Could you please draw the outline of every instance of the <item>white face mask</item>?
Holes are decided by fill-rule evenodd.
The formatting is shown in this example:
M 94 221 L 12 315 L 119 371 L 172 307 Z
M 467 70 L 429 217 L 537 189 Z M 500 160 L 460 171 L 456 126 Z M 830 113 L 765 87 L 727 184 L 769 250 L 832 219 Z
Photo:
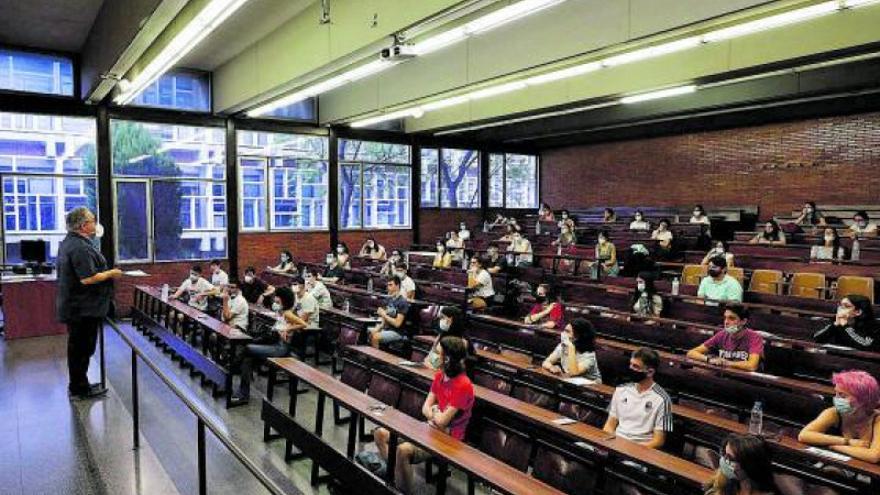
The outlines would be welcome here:
M 825 235 L 824 238 L 824 240 L 830 242 L 834 240 L 834 236 L 832 235 Z
M 702 215 L 701 211 L 697 210 L 694 210 L 693 215 L 695 217 L 700 217 Z
M 276 313 L 281 311 L 282 307 L 280 303 L 274 302 L 272 305 L 272 311 L 276 312 Z
M 640 215 L 636 215 L 635 218 L 636 221 L 640 221 L 642 220 L 642 216 Z
M 465 224 L 461 224 L 460 226 L 460 230 L 464 231 L 465 229 L 466 231 L 466 226 Z
M 645 291 L 646 285 L 644 282 L 638 282 L 637 285 L 637 290 L 641 292 Z
M 838 306 L 836 313 L 837 317 L 840 318 L 846 318 L 848 319 L 851 315 L 851 309 L 843 306 Z
M 335 258 L 333 257 L 326 257 L 325 262 L 326 260 L 326 264 L 331 264 L 335 262 Z
M 442 245 L 437 245 L 436 247 L 437 251 L 442 253 L 445 249 L 446 248 Z
M 292 285 L 291 287 L 292 291 L 296 294 L 299 294 L 300 292 L 300 286 L 298 285 Z
M 337 253 L 341 253 L 340 254 L 344 253 L 344 248 L 342 247 L 337 247 L 336 249 Z
M 741 325 L 735 324 L 731 325 L 728 325 L 724 328 L 727 333 L 732 335 L 737 333 L 742 329 Z
M 199 275 L 195 274 L 190 274 L 189 279 L 194 283 L 198 281 L 199 277 Z
M 95 238 L 101 239 L 104 235 L 104 228 L 102 224 L 98 223 L 96 223 L 95 230 Z
M 406 273 L 402 271 L 395 271 L 395 275 L 401 279 L 401 280 L 405 278 L 406 277 Z
M 561 343 L 566 345 L 570 342 L 570 338 L 567 332 L 563 331 L 560 335 L 560 339 Z
M 249 275 L 246 275 L 244 278 L 245 282 L 249 284 L 254 282 L 254 277 Z

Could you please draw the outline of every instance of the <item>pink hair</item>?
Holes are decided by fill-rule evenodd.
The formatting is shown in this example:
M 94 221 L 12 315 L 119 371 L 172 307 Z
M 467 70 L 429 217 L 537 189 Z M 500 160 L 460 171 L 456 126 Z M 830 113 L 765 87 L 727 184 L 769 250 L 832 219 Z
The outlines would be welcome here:
M 852 395 L 856 406 L 860 408 L 864 408 L 866 412 L 871 411 L 880 406 L 880 386 L 875 378 L 868 373 L 863 371 L 852 370 L 833 374 L 832 379 L 833 384 L 845 390 Z

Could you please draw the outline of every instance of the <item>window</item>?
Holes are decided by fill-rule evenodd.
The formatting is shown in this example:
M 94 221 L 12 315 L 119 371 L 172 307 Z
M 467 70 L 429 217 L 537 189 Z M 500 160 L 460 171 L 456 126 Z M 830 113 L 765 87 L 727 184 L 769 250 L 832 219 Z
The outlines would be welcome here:
M 538 207 L 538 169 L 536 156 L 517 154 L 491 154 L 490 159 L 490 207 L 519 208 L 529 209 Z
M 445 208 L 480 208 L 481 204 L 480 191 L 480 179 L 479 152 L 472 150 L 450 149 L 442 149 L 441 154 L 439 179 L 440 183 L 440 207 Z
M 211 108 L 210 78 L 207 73 L 192 71 L 178 70 L 165 73 L 132 100 L 132 105 L 150 107 L 169 108 L 188 111 L 209 112 Z
M 226 256 L 225 130 L 221 128 L 198 127 L 114 120 L 111 124 L 111 133 L 117 230 L 117 256 L 119 261 L 164 261 L 221 258 Z
M 62 56 L 10 50 L 0 48 L 0 90 L 7 90 L 69 96 L 74 95 L 73 64 L 70 59 Z
M 297 102 L 290 105 L 278 108 L 267 114 L 261 117 L 269 118 L 311 122 L 316 122 L 316 98 L 308 98 L 308 99 Z
M 421 190 L 420 203 L 422 207 L 437 207 L 439 199 L 439 150 L 426 148 L 421 150 Z
M 65 216 L 72 209 L 83 205 L 97 212 L 96 147 L 96 127 L 94 119 L 43 115 L 0 113 L 0 173 L 2 177 L 3 229 L 5 259 L 9 263 L 20 263 L 20 244 L 22 240 L 46 240 L 48 248 L 47 260 L 56 258 L 58 247 L 66 234 Z
M 341 139 L 339 143 L 340 226 L 344 229 L 408 228 L 411 224 L 411 170 L 410 147 L 405 145 Z
M 328 152 L 328 141 L 326 137 L 276 133 L 241 131 L 238 135 L 239 173 L 241 209 L 240 224 L 242 231 L 313 230 L 328 228 L 329 173 Z

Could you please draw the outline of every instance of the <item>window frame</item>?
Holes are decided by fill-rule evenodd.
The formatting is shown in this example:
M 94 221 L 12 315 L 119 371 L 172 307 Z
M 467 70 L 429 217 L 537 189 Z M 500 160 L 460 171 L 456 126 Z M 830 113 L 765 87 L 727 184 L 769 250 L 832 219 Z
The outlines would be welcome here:
M 540 155 L 524 153 L 498 152 L 488 152 L 490 159 L 490 164 L 487 187 L 492 182 L 491 167 L 491 155 L 499 155 L 503 157 L 503 164 L 501 168 L 502 201 L 500 206 L 491 204 L 491 188 L 489 191 L 489 208 L 503 209 L 508 210 L 530 210 L 539 208 L 541 203 L 540 172 L 541 163 L 540 160 Z M 535 161 L 535 177 L 536 199 L 536 206 L 532 207 L 517 207 L 513 208 L 508 206 L 507 185 L 507 177 L 508 155 L 518 155 L 534 157 Z
M 150 85 L 158 84 L 162 77 L 186 73 L 199 75 L 206 78 L 207 102 L 207 109 L 203 110 L 172 106 L 152 105 L 135 103 L 135 99 L 142 94 L 148 88 L 145 88 L 134 97 L 129 105 L 132 108 L 145 109 L 154 111 L 177 112 L 194 115 L 213 115 L 213 72 L 187 68 L 178 68 L 167 71 Z
M 58 99 L 58 101 L 73 102 L 79 103 L 82 99 L 80 74 L 81 76 L 80 58 L 78 54 L 71 52 L 41 49 L 0 43 L 0 49 L 27 54 L 53 56 L 66 59 L 70 62 L 72 69 L 72 95 L 17 90 L 0 88 L 0 95 L 21 96 L 33 98 L 39 98 Z M 52 116 L 79 116 L 81 115 L 65 113 L 66 114 L 52 114 Z M 18 113 L 36 113 L 38 112 L 22 111 Z
M 422 204 L 421 197 L 419 206 L 421 209 L 434 210 L 461 210 L 474 211 L 481 210 L 489 207 L 483 204 L 482 198 L 483 194 L 483 188 L 489 188 L 489 183 L 482 184 L 482 162 L 484 154 L 492 154 L 489 151 L 475 147 L 459 146 L 439 146 L 423 145 L 419 151 L 432 150 L 437 152 L 437 161 L 436 188 L 437 194 L 436 201 L 430 206 Z M 478 184 L 479 190 L 476 196 L 478 204 L 474 206 L 443 206 L 443 156 L 445 150 L 455 150 L 472 151 L 476 153 L 476 162 L 479 173 Z M 419 183 L 420 193 L 422 188 L 421 178 L 422 172 L 420 159 L 419 178 Z
M 372 142 L 397 146 L 405 146 L 408 151 L 408 163 L 395 162 L 391 161 L 385 162 L 380 162 L 376 160 L 345 160 L 341 154 L 337 153 L 338 158 L 336 166 L 337 170 L 337 177 L 341 177 L 343 166 L 357 166 L 359 171 L 359 180 L 358 185 L 360 189 L 359 199 L 360 209 L 360 217 L 356 227 L 348 227 L 343 225 L 342 219 L 343 211 L 342 206 L 343 180 L 337 180 L 337 214 L 338 230 L 347 232 L 362 231 L 407 230 L 413 230 L 413 209 L 420 206 L 414 205 L 413 190 L 413 175 L 415 171 L 413 164 L 413 153 L 414 147 L 410 144 L 391 141 L 384 141 L 372 139 L 353 138 L 339 138 L 353 141 Z M 365 226 L 366 215 L 365 210 L 366 202 L 364 177 L 365 173 L 364 166 L 400 167 L 409 169 L 410 173 L 408 201 L 409 205 L 408 221 L 406 225 L 394 226 Z M 371 201 L 382 201 L 375 198 Z

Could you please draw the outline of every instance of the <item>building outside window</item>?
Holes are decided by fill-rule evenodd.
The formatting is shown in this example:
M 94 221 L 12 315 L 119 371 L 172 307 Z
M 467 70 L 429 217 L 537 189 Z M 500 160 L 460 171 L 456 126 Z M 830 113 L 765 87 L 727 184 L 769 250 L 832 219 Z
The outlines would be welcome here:
M 481 186 L 481 181 L 479 152 L 475 150 L 423 148 L 421 156 L 421 206 L 426 207 L 455 208 L 464 208 L 475 209 L 481 206 L 480 190 Z
M 339 145 L 340 226 L 344 229 L 364 229 L 407 228 L 411 227 L 411 164 L 410 147 L 406 145 L 341 139 Z
M 130 105 L 139 106 L 165 108 L 188 111 L 207 112 L 211 111 L 211 91 L 210 74 L 202 72 L 187 70 L 176 70 L 165 73 L 133 99 Z
M 18 91 L 67 96 L 72 96 L 74 92 L 73 63 L 70 59 L 62 56 L 5 49 L 0 48 L 0 90 Z
M 491 154 L 489 158 L 490 167 L 490 207 L 530 209 L 539 207 L 538 188 L 538 165 L 536 155 L 509 154 Z

